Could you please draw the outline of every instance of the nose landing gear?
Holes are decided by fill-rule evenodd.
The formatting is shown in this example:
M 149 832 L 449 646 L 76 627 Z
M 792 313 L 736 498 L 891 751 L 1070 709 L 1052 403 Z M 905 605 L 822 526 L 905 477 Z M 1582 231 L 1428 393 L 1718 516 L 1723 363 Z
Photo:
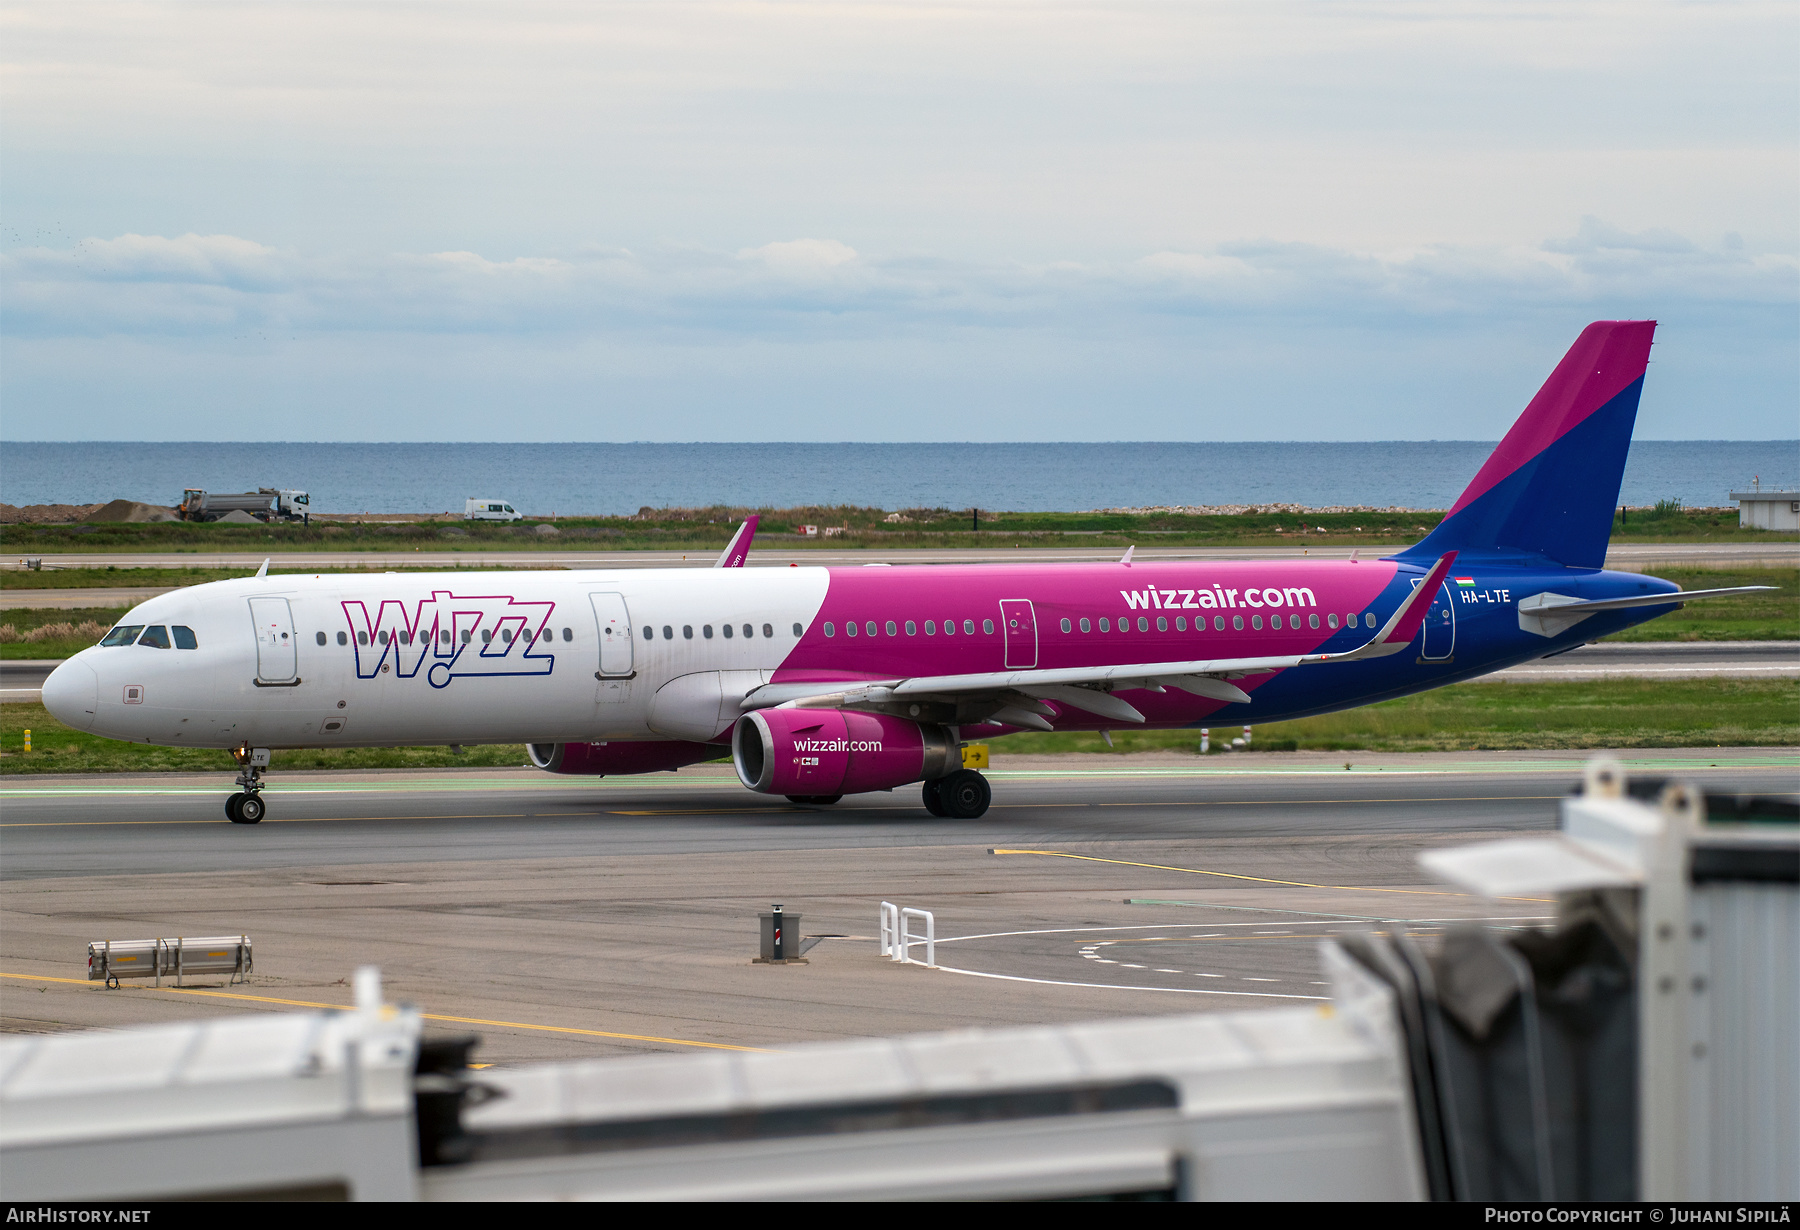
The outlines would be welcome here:
M 241 770 L 235 781 L 243 790 L 230 796 L 225 803 L 225 811 L 230 822 L 238 824 L 255 824 L 260 822 L 266 814 L 266 805 L 261 798 L 263 772 L 270 764 L 270 749 L 240 746 L 231 752 Z

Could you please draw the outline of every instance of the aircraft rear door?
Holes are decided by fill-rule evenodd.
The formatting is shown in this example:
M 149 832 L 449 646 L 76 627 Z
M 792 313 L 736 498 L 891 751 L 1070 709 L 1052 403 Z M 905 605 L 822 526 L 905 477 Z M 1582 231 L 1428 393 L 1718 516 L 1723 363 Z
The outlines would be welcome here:
M 604 703 L 617 703 L 629 698 L 629 682 L 634 676 L 634 642 L 629 615 L 623 595 L 615 592 L 590 593 L 590 601 L 595 617 L 598 642 L 597 699 Z
M 290 606 L 286 598 L 267 597 L 248 599 L 256 635 L 258 668 L 257 681 L 265 683 L 289 683 L 297 681 L 297 655 Z
M 1419 661 L 1446 661 L 1453 658 L 1455 631 L 1454 606 L 1447 581 L 1434 597 L 1422 627 L 1423 639 Z M 1415 579 L 1412 583 L 1415 589 L 1421 582 Z

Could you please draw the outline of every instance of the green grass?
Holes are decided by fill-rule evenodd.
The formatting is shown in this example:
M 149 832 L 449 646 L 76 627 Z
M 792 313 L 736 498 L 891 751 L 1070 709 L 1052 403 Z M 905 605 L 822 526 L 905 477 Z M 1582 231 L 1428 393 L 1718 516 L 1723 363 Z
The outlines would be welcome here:
M 130 608 L 89 607 L 68 609 L 33 609 L 19 608 L 0 611 L 0 628 L 10 628 L 12 633 L 0 632 L 0 660 L 62 659 L 94 644 L 97 638 L 55 637 L 39 640 L 13 639 L 41 627 L 61 624 L 78 625 L 86 623 L 110 629 Z
M 1464 684 L 1340 713 L 1255 727 L 1253 750 L 1438 751 L 1800 745 L 1800 680 L 1613 681 L 1531 684 Z M 0 705 L 0 774 L 231 770 L 231 758 L 223 751 L 160 748 L 110 741 L 69 729 L 52 719 L 40 705 Z M 442 747 L 277 751 L 272 770 L 414 767 L 508 767 L 526 763 L 523 745 L 472 746 L 460 757 Z M 993 742 L 997 754 L 1087 753 L 1116 754 L 1140 751 L 1198 751 L 1199 731 L 1118 731 L 1110 750 L 1097 734 L 1019 734 Z M 23 729 L 33 731 L 33 753 L 21 755 Z M 1214 731 L 1222 743 L 1239 732 L 1235 726 Z
M 53 719 L 41 704 L 7 704 L 0 707 L 0 776 L 23 773 L 91 773 L 168 771 L 235 772 L 232 756 L 221 750 L 157 747 L 113 741 L 69 728 Z M 517 767 L 528 762 L 523 744 L 469 746 L 461 757 L 441 746 L 385 749 L 336 749 L 277 751 L 273 758 L 273 770 L 477 767 Z M 23 754 L 23 731 L 31 730 L 33 751 Z
M 1800 680 L 1707 679 L 1664 681 L 1623 679 L 1588 682 L 1526 684 L 1468 683 L 1333 714 L 1254 727 L 1253 750 L 1435 751 L 1800 745 Z M 995 743 L 996 753 L 1198 751 L 1199 731 L 1112 731 L 1113 750 L 1096 734 L 1018 734 Z M 1213 730 L 1220 744 L 1241 732 L 1236 725 Z
M 40 590 L 57 589 L 178 587 L 255 576 L 256 568 L 147 568 L 110 566 L 103 568 L 72 568 L 35 571 L 14 570 L 0 571 L 0 590 Z M 455 571 L 487 572 L 516 570 L 494 565 L 467 565 L 419 567 L 387 567 L 384 560 L 379 572 L 432 572 Z M 321 569 L 302 570 L 271 565 L 268 575 L 321 575 Z M 333 573 L 370 574 L 376 569 L 338 568 L 325 570 Z M 537 565 L 536 569 L 556 569 L 558 565 Z
M 555 534 L 539 534 L 536 520 L 507 525 L 446 519 L 402 523 L 316 522 L 308 526 L 147 523 L 0 527 L 0 550 L 5 553 L 262 551 L 274 555 L 293 550 L 391 551 L 414 547 L 438 550 L 721 550 L 740 520 L 754 510 L 763 516 L 758 539 L 791 548 L 1032 546 L 1119 547 L 1139 542 L 1166 546 L 1263 545 L 1352 545 L 1372 549 L 1415 542 L 1441 520 L 1442 512 L 1294 513 L 1262 510 L 1228 515 L 1162 513 L 982 512 L 979 530 L 972 530 L 968 509 L 911 509 L 892 514 L 882 509 L 850 506 L 753 509 L 723 506 L 699 509 L 644 509 L 639 516 L 562 518 L 554 521 Z M 1739 528 L 1735 510 L 1635 510 L 1614 521 L 1614 542 L 1704 541 L 1785 542 L 1800 536 Z M 797 536 L 802 524 L 845 528 L 841 535 L 808 539 Z
M 1657 568 L 1650 574 L 1675 582 L 1685 589 L 1710 589 L 1757 585 L 1777 585 L 1779 592 L 1710 599 L 1688 604 L 1682 609 L 1603 639 L 1610 641 L 1671 641 L 1800 640 L 1800 568 L 1745 568 L 1730 570 Z

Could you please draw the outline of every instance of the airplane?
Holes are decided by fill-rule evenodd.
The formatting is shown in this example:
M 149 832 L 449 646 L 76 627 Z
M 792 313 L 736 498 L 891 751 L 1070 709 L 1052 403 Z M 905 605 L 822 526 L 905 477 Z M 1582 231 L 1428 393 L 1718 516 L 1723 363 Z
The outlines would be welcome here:
M 989 781 L 961 763 L 964 744 L 1016 732 L 1249 725 L 1329 712 L 1434 688 L 1575 648 L 1693 601 L 1770 587 L 1681 591 L 1672 582 L 1603 568 L 1610 530 L 1656 322 L 1606 321 L 1589 324 L 1441 522 L 1419 542 L 1383 559 L 1173 560 L 932 566 L 744 567 L 756 521 L 746 521 L 713 569 L 355 575 L 267 576 L 200 584 L 142 602 L 98 643 L 59 665 L 42 687 L 43 704 L 62 723 L 115 740 L 230 750 L 240 770 L 224 811 L 236 824 L 265 817 L 264 778 L 276 750 L 523 742 L 535 767 L 563 775 L 637 775 L 730 756 L 745 788 L 811 805 L 922 782 L 922 803 L 935 817 L 977 818 L 990 804 Z

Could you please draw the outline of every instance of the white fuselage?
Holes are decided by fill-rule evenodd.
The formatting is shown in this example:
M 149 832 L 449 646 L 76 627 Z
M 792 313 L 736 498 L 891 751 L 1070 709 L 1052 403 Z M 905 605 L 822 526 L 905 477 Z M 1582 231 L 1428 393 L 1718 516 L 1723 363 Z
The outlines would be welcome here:
M 191 629 L 194 649 L 126 645 L 84 649 L 46 684 L 45 703 L 61 718 L 101 736 L 162 745 L 212 747 L 379 746 L 493 741 L 547 743 L 624 739 L 713 739 L 737 719 L 737 698 L 775 673 L 819 610 L 829 584 L 823 568 L 763 569 L 281 576 L 212 583 L 153 598 L 130 612 L 125 624 Z

